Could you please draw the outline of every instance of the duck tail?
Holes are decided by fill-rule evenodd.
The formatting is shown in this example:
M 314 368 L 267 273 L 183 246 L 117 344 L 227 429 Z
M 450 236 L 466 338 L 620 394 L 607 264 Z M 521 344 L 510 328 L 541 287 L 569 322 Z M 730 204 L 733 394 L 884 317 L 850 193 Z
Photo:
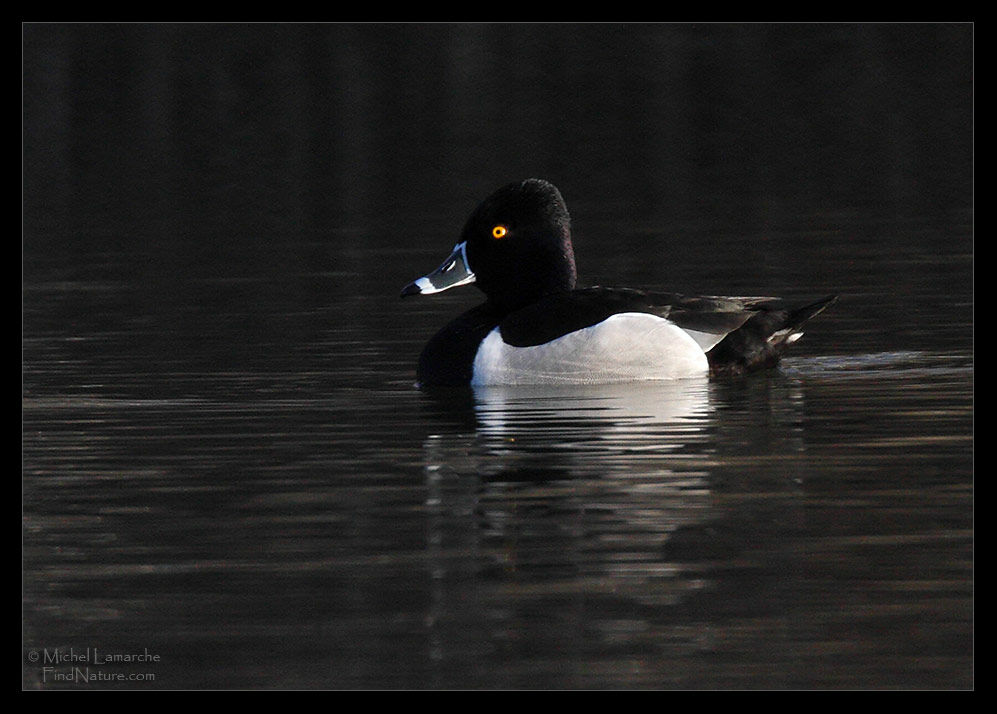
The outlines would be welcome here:
M 823 298 L 811 304 L 793 310 L 791 320 L 798 327 L 802 325 L 832 305 L 839 299 L 839 295 L 835 294 Z
M 839 295 L 831 295 L 801 307 L 788 309 L 776 309 L 764 306 L 738 329 L 730 333 L 707 354 L 712 375 L 736 375 L 775 365 L 788 347 L 803 335 L 803 325 L 836 302 Z
M 839 295 L 830 295 L 815 302 L 790 311 L 786 322 L 786 326 L 779 329 L 767 337 L 767 342 L 789 345 L 803 335 L 802 326 L 837 301 Z

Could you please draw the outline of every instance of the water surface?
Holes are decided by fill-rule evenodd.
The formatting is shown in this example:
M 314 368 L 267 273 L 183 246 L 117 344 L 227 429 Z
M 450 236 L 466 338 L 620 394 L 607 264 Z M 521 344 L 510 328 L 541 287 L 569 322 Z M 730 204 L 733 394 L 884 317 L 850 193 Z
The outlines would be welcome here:
M 974 684 L 973 311 L 971 32 L 963 26 L 506 26 L 46 26 L 25 29 L 25 222 L 22 271 L 23 686 L 44 689 L 406 688 L 961 689 Z M 437 328 L 481 298 L 473 287 L 401 302 L 399 288 L 439 264 L 477 200 L 505 180 L 543 175 L 561 186 L 573 215 L 581 282 L 714 294 L 772 294 L 802 301 L 840 292 L 779 368 L 743 379 L 600 387 L 420 391 L 413 386 L 418 351 Z M 123 681 L 68 681 L 67 666 L 45 656 L 151 652 L 155 662 L 81 663 Z M 502 113 L 516 96 L 517 120 Z

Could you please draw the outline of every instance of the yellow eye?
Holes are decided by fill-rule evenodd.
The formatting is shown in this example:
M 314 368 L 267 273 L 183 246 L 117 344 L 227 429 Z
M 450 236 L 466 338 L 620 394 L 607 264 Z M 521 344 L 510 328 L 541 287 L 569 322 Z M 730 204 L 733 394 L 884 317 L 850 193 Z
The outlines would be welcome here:
M 492 234 L 495 239 L 500 239 L 504 237 L 508 232 L 505 226 L 501 225 L 495 225 L 492 230 Z

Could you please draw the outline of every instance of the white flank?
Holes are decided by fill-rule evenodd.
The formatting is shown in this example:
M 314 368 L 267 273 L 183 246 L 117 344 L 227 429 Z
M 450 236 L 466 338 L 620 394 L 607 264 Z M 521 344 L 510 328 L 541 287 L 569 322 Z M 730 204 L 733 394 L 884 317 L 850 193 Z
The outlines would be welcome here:
M 643 313 L 620 313 L 598 324 L 570 333 L 545 344 L 528 347 L 513 347 L 503 341 L 498 327 L 491 331 L 481 343 L 474 361 L 472 385 L 532 384 L 584 384 L 677 379 L 708 374 L 709 366 L 703 348 L 685 331 L 666 319 Z

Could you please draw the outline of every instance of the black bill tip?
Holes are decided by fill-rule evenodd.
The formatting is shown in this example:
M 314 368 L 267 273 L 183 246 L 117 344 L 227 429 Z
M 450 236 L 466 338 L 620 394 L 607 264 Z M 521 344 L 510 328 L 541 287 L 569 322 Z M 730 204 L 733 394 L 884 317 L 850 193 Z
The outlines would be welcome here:
M 410 283 L 403 288 L 400 295 L 401 299 L 409 296 L 421 294 L 422 290 L 416 280 L 415 282 Z

